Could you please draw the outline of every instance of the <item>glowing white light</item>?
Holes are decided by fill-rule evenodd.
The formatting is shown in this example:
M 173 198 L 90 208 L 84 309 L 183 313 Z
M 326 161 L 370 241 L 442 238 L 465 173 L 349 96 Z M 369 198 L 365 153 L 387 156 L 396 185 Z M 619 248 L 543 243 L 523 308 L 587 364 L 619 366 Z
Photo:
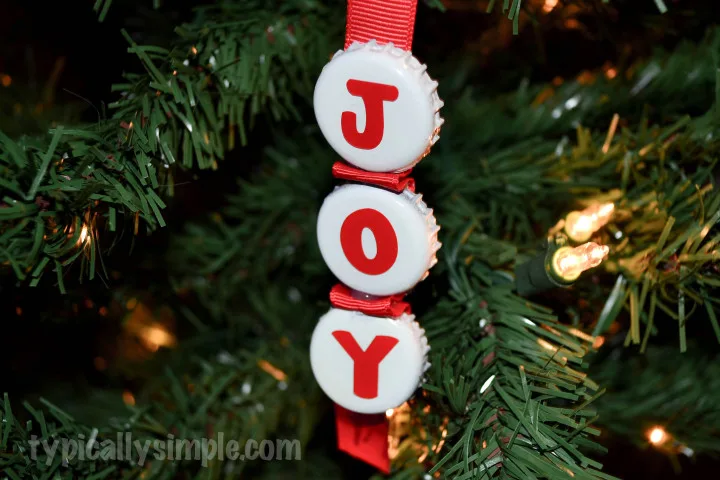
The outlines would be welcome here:
M 553 266 L 556 273 L 563 278 L 569 280 L 574 280 L 583 272 L 600 264 L 609 252 L 609 247 L 603 245 L 599 245 L 593 242 L 590 242 L 574 248 L 564 248 L 558 251 L 553 262 Z
M 608 223 L 614 214 L 615 207 L 613 203 L 609 203 L 595 204 L 581 211 L 574 211 L 567 215 L 565 221 L 565 230 L 569 237 L 577 242 L 583 242 L 587 240 L 598 230 Z
M 664 442 L 667 437 L 667 433 L 660 427 L 655 427 L 649 431 L 648 436 L 649 441 L 654 445 L 658 445 Z

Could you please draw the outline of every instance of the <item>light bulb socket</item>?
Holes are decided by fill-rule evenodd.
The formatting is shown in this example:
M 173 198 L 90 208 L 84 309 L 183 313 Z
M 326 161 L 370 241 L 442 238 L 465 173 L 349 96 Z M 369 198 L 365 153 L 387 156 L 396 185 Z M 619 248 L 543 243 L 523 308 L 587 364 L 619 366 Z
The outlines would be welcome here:
M 572 247 L 567 246 L 563 246 L 555 250 L 550 259 L 548 272 L 554 279 L 565 286 L 569 285 L 575 282 L 579 277 L 582 272 L 578 271 L 575 275 L 569 276 L 568 275 L 562 276 L 558 273 L 559 268 L 557 263 L 559 258 L 560 254 L 567 251 L 572 250 Z
M 548 290 L 571 285 L 575 279 L 569 280 L 560 276 L 556 271 L 555 262 L 556 256 L 559 251 L 570 248 L 572 248 L 567 246 L 567 237 L 563 235 L 556 235 L 555 237 L 548 239 L 544 247 L 539 254 L 523 264 L 516 266 L 515 271 L 515 278 L 516 292 L 521 296 L 528 296 Z

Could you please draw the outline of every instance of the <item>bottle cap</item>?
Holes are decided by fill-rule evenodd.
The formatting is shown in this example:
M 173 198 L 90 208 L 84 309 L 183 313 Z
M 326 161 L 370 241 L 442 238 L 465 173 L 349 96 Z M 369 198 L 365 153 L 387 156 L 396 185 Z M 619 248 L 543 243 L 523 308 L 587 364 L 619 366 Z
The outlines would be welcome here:
M 359 312 L 332 308 L 319 321 L 313 333 L 310 348 L 311 365 L 315 378 L 322 389 L 335 403 L 353 412 L 369 414 L 380 413 L 400 405 L 410 398 L 421 383 L 424 372 L 430 367 L 427 358 L 429 347 L 423 330 L 415 320 L 414 315 L 404 314 L 396 319 L 368 316 Z
M 429 152 L 430 148 L 439 138 L 438 134 L 443 121 L 438 112 L 443 104 L 436 93 L 437 83 L 426 74 L 426 67 L 408 52 L 395 47 L 390 43 L 383 45 L 371 41 L 366 43 L 354 43 L 346 50 L 339 50 L 324 68 L 316 84 L 314 95 L 315 114 L 322 133 L 333 148 L 341 157 L 358 168 L 374 172 L 395 172 L 410 169 Z
M 336 188 L 325 200 L 318 215 L 317 232 L 319 247 L 325 263 L 339 280 L 353 289 L 373 295 L 386 296 L 405 292 L 424 279 L 431 267 L 437 263 L 436 253 L 441 245 L 436 238 L 439 229 L 432 211 L 422 200 L 422 195 L 406 190 L 396 193 L 372 186 L 357 184 L 349 184 Z

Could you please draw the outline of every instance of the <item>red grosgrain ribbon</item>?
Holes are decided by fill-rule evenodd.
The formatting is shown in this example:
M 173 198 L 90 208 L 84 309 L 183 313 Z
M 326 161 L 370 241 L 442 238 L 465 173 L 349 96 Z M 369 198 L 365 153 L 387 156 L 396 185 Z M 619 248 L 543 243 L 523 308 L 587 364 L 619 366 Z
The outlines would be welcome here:
M 390 472 L 389 445 L 388 441 L 389 427 L 385 414 L 362 414 L 350 411 L 335 403 L 335 412 L 338 449 L 347 453 L 377 468 L 386 474 Z
M 399 294 L 371 299 L 362 299 L 354 297 L 350 288 L 342 284 L 337 284 L 331 289 L 330 296 L 330 302 L 334 307 L 349 310 L 358 311 L 370 316 L 396 318 L 400 316 L 404 313 L 411 314 L 411 307 L 409 303 L 402 301 L 404 294 Z
M 354 42 L 365 43 L 373 39 L 382 44 L 393 42 L 394 46 L 407 51 L 411 51 L 417 4 L 417 0 L 348 0 L 345 50 Z
M 342 162 L 336 162 L 332 168 L 332 173 L 335 178 L 371 184 L 385 188 L 400 193 L 406 188 L 414 193 L 415 189 L 415 180 L 410 177 L 411 169 L 400 173 L 386 173 L 370 172 L 353 167 Z
M 373 39 L 381 44 L 392 43 L 396 47 L 406 51 L 411 51 L 417 4 L 417 0 L 348 0 L 345 49 L 355 42 L 365 43 Z M 352 412 L 336 404 L 335 408 L 338 445 L 340 450 L 368 463 L 386 474 L 390 472 L 390 461 L 388 451 L 388 440 L 389 426 L 384 414 L 369 415 Z M 410 313 L 410 305 L 402 300 L 404 294 L 372 299 L 355 298 L 349 288 L 341 284 L 332 288 L 330 295 L 331 302 L 334 307 L 357 311 L 373 316 L 388 317 L 398 317 L 404 313 Z M 368 172 L 351 167 L 341 162 L 336 162 L 332 169 L 333 175 L 337 178 L 371 184 L 394 191 L 400 192 L 407 188 L 414 192 L 414 181 L 409 177 L 410 171 L 399 173 L 382 173 Z

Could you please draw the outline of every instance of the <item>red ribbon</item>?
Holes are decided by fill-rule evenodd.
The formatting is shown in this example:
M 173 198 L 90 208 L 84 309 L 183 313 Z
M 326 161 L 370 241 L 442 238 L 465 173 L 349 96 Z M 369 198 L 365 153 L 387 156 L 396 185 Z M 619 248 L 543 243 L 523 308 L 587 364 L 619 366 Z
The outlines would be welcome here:
M 371 184 L 385 188 L 400 193 L 406 188 L 414 193 L 415 189 L 415 181 L 410 177 L 411 169 L 398 173 L 388 173 L 370 172 L 356 168 L 342 162 L 336 162 L 332 168 L 332 173 L 335 178 Z
M 389 444 L 388 440 L 389 426 L 385 414 L 362 414 L 350 411 L 335 403 L 335 413 L 338 449 L 347 453 L 377 468 L 385 474 L 390 473 Z
M 348 0 L 345 50 L 354 42 L 365 43 L 373 39 L 382 44 L 393 42 L 394 46 L 406 51 L 411 51 L 417 4 L 417 0 Z
M 355 42 L 365 43 L 373 39 L 380 44 L 393 43 L 395 47 L 411 52 L 417 4 L 417 0 L 348 0 L 345 49 Z M 338 449 L 372 465 L 387 474 L 390 470 L 390 462 L 388 452 L 388 440 L 389 426 L 384 414 L 366 415 L 349 411 L 336 404 L 335 408 Z M 361 299 L 353 297 L 350 289 L 343 285 L 337 285 L 330 291 L 330 301 L 334 307 L 358 311 L 371 316 L 398 317 L 404 313 L 410 313 L 410 305 L 402 300 L 404 294 L 372 299 Z M 400 173 L 380 173 L 368 172 L 337 162 L 332 170 L 334 176 L 341 179 L 372 184 L 398 192 L 407 188 L 414 192 L 414 181 L 409 176 L 410 170 Z
M 334 307 L 348 310 L 359 311 L 366 315 L 380 317 L 390 317 L 395 318 L 399 317 L 404 313 L 411 314 L 411 307 L 409 303 L 403 301 L 404 293 L 371 299 L 363 299 L 357 298 L 352 295 L 352 290 L 343 284 L 337 284 L 331 289 L 330 296 L 330 302 Z

